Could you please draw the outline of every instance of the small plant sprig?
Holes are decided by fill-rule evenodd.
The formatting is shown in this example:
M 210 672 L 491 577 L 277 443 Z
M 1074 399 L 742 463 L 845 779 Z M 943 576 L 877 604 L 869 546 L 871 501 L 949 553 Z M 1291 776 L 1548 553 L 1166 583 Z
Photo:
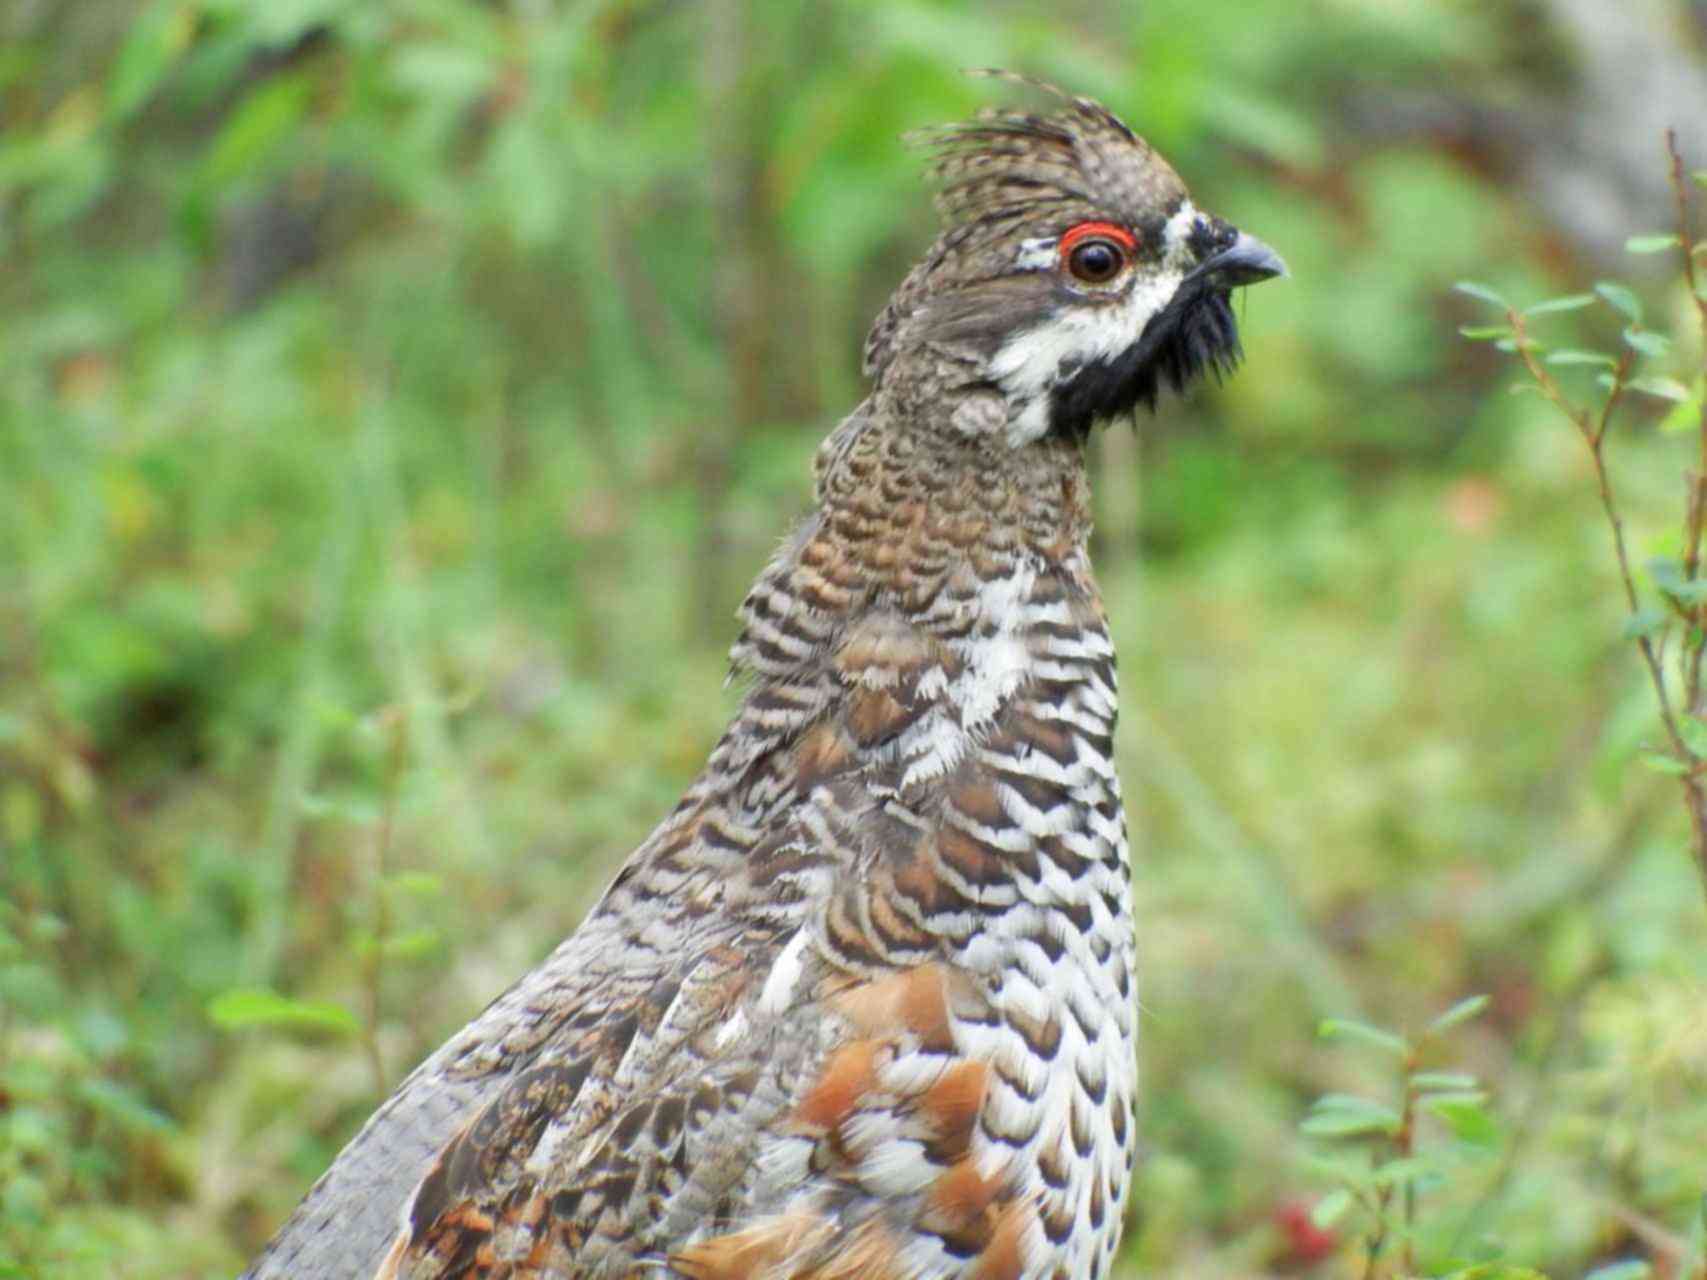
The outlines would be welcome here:
M 1472 340 L 1490 341 L 1520 359 L 1530 382 L 1575 427 L 1588 451 L 1612 542 L 1627 610 L 1626 633 L 1639 651 L 1656 698 L 1667 745 L 1647 757 L 1653 768 L 1678 778 L 1689 817 L 1693 859 L 1707 894 L 1707 694 L 1703 671 L 1707 650 L 1707 563 L 1703 556 L 1703 536 L 1707 529 L 1707 376 L 1698 368 L 1691 382 L 1640 370 L 1644 360 L 1664 360 L 1672 350 L 1671 338 L 1645 324 L 1640 299 L 1626 285 L 1602 280 L 1589 292 L 1554 298 L 1519 309 L 1486 285 L 1461 281 L 1457 290 L 1504 310 L 1504 325 L 1462 327 L 1460 333 Z M 1643 592 L 1633 571 L 1623 519 L 1608 466 L 1607 447 L 1618 415 L 1632 393 L 1671 402 L 1660 430 L 1694 435 L 1694 467 L 1686 469 L 1679 555 L 1652 558 L 1646 565 L 1653 591 Z M 1707 246 L 1693 231 L 1692 187 L 1707 188 L 1707 171 L 1686 172 L 1674 131 L 1667 131 L 1666 146 L 1674 205 L 1674 231 L 1630 238 L 1625 248 L 1636 254 L 1676 253 L 1703 350 L 1707 350 L 1707 279 L 1701 272 Z M 1529 323 L 1541 317 L 1598 305 L 1614 311 L 1621 324 L 1621 345 L 1616 355 L 1596 350 L 1553 349 L 1531 335 Z M 1599 403 L 1581 403 L 1563 388 L 1554 369 L 1574 364 L 1598 367 Z
M 371 862 L 368 898 L 352 904 L 365 921 L 351 930 L 350 946 L 359 969 L 361 1014 L 342 1003 L 288 996 L 264 987 L 238 987 L 220 993 L 208 1006 L 212 1021 L 229 1032 L 255 1029 L 354 1038 L 366 1057 L 376 1097 L 383 1097 L 391 1085 L 379 1037 L 388 962 L 421 960 L 442 946 L 440 931 L 430 925 L 400 929 L 399 897 L 427 899 L 442 895 L 442 879 L 429 873 L 395 870 L 392 864 L 409 757 L 411 707 L 398 701 L 360 718 L 336 705 L 320 708 L 329 728 L 339 730 L 365 767 L 362 785 L 301 796 L 302 809 L 311 819 L 370 834 Z
M 1317 1173 L 1339 1184 L 1313 1209 L 1312 1220 L 1320 1230 L 1338 1227 L 1365 1241 L 1362 1280 L 1401 1280 L 1419 1275 L 1417 1243 L 1424 1196 L 1461 1178 L 1465 1166 L 1490 1160 L 1499 1143 L 1501 1130 L 1489 1106 L 1489 1097 L 1473 1074 L 1425 1067 L 1449 1032 L 1483 1012 L 1489 998 L 1475 995 L 1454 1005 L 1413 1037 L 1350 1019 L 1326 1019 L 1319 1028 L 1320 1036 L 1374 1048 L 1395 1062 L 1399 1072 L 1395 1101 L 1382 1101 L 1353 1094 L 1330 1093 L 1318 1099 L 1300 1125 L 1302 1134 L 1327 1144 L 1310 1162 Z M 1542 1280 L 1536 1272 L 1500 1263 L 1450 1271 L 1451 1280 Z M 1424 1131 L 1427 1116 L 1439 1123 Z

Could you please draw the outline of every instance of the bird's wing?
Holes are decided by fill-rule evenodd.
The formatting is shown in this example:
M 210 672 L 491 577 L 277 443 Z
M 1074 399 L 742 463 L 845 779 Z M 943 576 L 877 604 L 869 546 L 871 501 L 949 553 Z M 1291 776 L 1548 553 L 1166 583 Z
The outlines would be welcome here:
M 649 924 L 637 924 L 633 887 L 624 874 L 580 930 L 418 1068 L 355 1136 L 246 1275 L 245 1280 L 354 1280 L 377 1275 L 402 1237 L 427 1250 L 400 1275 L 471 1275 L 446 1242 L 505 1232 L 505 1220 L 549 1167 L 563 1190 L 577 1162 L 630 1147 L 633 1124 L 693 1126 L 710 1095 L 697 1086 L 713 1081 L 741 1006 L 781 945 L 779 928 L 728 920 L 712 911 L 725 886 L 702 874 Z M 592 1171 L 604 1186 L 582 1185 L 584 1208 L 577 1212 L 560 1196 L 550 1209 L 555 1221 L 597 1220 L 600 1197 L 615 1197 L 616 1162 Z M 703 911 L 697 930 L 679 916 Z
M 387 1278 L 505 1275 L 582 1276 L 635 1259 L 672 1211 L 678 1220 L 695 1216 L 691 1204 L 709 1212 L 748 1168 L 753 1137 L 810 1048 L 808 1040 L 780 1035 L 774 1026 L 754 1037 L 743 1015 L 778 948 L 776 938 L 750 935 L 684 956 L 649 989 L 588 999 L 525 1068 L 514 1073 L 438 1152 L 412 1196 L 379 1274 Z
M 493 1098 L 510 1098 L 531 1079 L 538 1083 L 565 1054 L 554 1046 L 577 1035 L 576 1024 L 607 1021 L 614 1045 L 622 1006 L 640 1007 L 640 993 L 653 985 L 643 971 L 620 972 L 611 958 L 623 955 L 609 921 L 595 918 L 417 1067 L 347 1145 L 244 1276 L 242 1280 L 356 1280 L 374 1275 L 421 1185 L 441 1160 L 454 1135 L 467 1135 L 479 1117 L 494 1115 Z M 562 1091 L 539 1099 L 565 1102 Z
M 422 1182 L 377 1274 L 380 1280 L 440 1280 L 445 1277 L 577 1278 L 651 1273 L 697 1280 L 844 1280 L 960 1275 L 1019 1280 L 1028 1234 L 1039 1231 L 1035 1200 L 1024 1195 L 1009 1152 L 992 1153 L 979 1140 L 979 1121 L 997 1065 L 966 1052 L 956 1024 L 987 1012 L 977 991 L 937 962 L 861 979 L 827 975 L 787 945 L 744 953 L 737 947 L 699 958 L 650 1032 L 635 1036 L 622 1062 L 604 1054 L 602 1033 L 582 1056 L 556 1056 L 517 1075 L 440 1154 Z

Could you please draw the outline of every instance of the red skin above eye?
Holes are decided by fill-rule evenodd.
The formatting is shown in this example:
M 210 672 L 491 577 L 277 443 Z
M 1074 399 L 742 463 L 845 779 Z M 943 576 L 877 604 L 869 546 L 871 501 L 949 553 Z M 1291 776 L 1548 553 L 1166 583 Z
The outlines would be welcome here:
M 1137 239 L 1127 228 L 1108 222 L 1092 221 L 1079 224 L 1067 231 L 1060 240 L 1059 253 L 1064 261 L 1071 254 L 1076 245 L 1087 239 L 1094 238 L 1108 239 L 1120 245 L 1129 255 L 1137 249 Z

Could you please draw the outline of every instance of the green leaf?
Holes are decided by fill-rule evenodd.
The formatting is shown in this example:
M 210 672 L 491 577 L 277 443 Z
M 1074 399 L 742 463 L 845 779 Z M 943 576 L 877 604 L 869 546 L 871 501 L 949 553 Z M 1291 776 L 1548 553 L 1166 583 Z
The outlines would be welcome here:
M 1456 1139 L 1467 1144 L 1485 1148 L 1497 1144 L 1499 1133 L 1497 1123 L 1486 1108 L 1485 1099 L 1478 1096 L 1430 1095 L 1419 1100 L 1419 1106 L 1443 1121 Z
M 1603 281 L 1595 284 L 1594 291 L 1605 301 L 1633 322 L 1640 323 L 1642 310 L 1640 301 L 1630 288 L 1615 282 Z
M 1466 326 L 1459 326 L 1459 333 L 1468 340 L 1475 341 L 1483 341 L 1502 338 L 1510 338 L 1513 334 L 1513 330 L 1508 326 Z
M 1548 352 L 1547 365 L 1602 365 L 1608 369 L 1617 369 L 1619 363 L 1604 352 L 1579 352 L 1567 349 L 1560 352 Z
M 1462 1104 L 1486 1107 L 1489 1095 L 1484 1089 L 1466 1089 L 1425 1095 L 1418 1101 L 1432 1106 L 1436 1104 Z
M 1474 1090 L 1480 1083 L 1475 1075 L 1467 1073 L 1426 1071 L 1413 1073 L 1408 1080 L 1412 1087 L 1419 1090 Z
M 1319 1230 L 1327 1230 L 1336 1224 L 1354 1204 L 1355 1198 L 1350 1190 L 1341 1188 L 1327 1194 L 1313 1206 L 1310 1215 L 1310 1222 Z
M 1545 358 L 1545 362 L 1552 365 L 1597 365 L 1616 369 L 1617 361 L 1612 357 L 1600 352 L 1576 349 L 1562 349 L 1548 354 Z
M 1646 1280 L 1653 1275 L 1651 1267 L 1647 1262 L 1639 1260 L 1623 1260 L 1596 1269 L 1585 1276 L 1583 1280 Z
M 1300 1133 L 1315 1137 L 1352 1137 L 1376 1134 L 1391 1136 L 1399 1130 L 1399 1117 L 1394 1112 L 1358 1114 L 1344 1111 L 1335 1111 L 1306 1117 L 1300 1125 Z
M 1688 399 L 1678 403 L 1668 410 L 1657 426 L 1661 433 L 1672 434 L 1700 430 L 1702 426 L 1702 411 L 1704 399 L 1707 399 L 1707 377 L 1697 376 L 1691 387 Z
M 1680 237 L 1675 233 L 1655 234 L 1634 236 L 1627 239 L 1625 247 L 1626 251 L 1633 254 L 1651 254 L 1661 252 L 1679 246 L 1681 242 Z
M 1479 994 L 1460 1000 L 1434 1020 L 1427 1029 L 1428 1035 L 1438 1035 L 1479 1015 L 1489 1005 L 1490 997 L 1485 994 Z
M 1406 1183 L 1438 1182 L 1442 1175 L 1438 1159 L 1427 1154 L 1396 1159 L 1379 1164 L 1371 1172 L 1371 1178 L 1377 1186 L 1389 1186 Z
M 1450 1273 L 1444 1280 L 1549 1280 L 1544 1274 L 1529 1268 L 1513 1265 L 1499 1261 L 1478 1264 L 1466 1269 Z
M 307 111 L 311 98 L 311 83 L 301 75 L 288 75 L 262 83 L 232 112 L 212 144 L 203 165 L 201 182 L 216 191 L 255 170 L 261 162 L 291 135 Z
M 1694 715 L 1684 714 L 1679 719 L 1678 729 L 1679 735 L 1688 751 L 1692 752 L 1697 759 L 1707 758 L 1707 724 Z
M 1630 389 L 1646 394 L 1678 403 L 1689 403 L 1692 398 L 1690 389 L 1676 379 L 1655 376 L 1629 379 L 1626 384 Z
M 329 1002 L 298 1000 L 261 988 L 237 988 L 221 993 L 210 1002 L 207 1009 L 210 1020 L 225 1030 L 237 1030 L 260 1027 L 326 1031 L 342 1035 L 355 1034 L 360 1028 L 354 1014 L 342 1006 Z
M 1660 589 L 1670 592 L 1683 585 L 1683 567 L 1680 560 L 1671 556 L 1656 556 L 1648 559 L 1644 566 L 1650 578 Z
M 1670 620 L 1670 614 L 1654 606 L 1644 606 L 1626 617 L 1622 630 L 1622 637 L 1627 640 L 1632 640 L 1646 636 L 1650 636 L 1664 629 Z
M 1295 1158 L 1300 1169 L 1311 1178 L 1322 1182 L 1361 1188 L 1369 1183 L 1368 1155 L 1351 1147 L 1306 1147 L 1299 1148 Z
M 1582 293 L 1543 300 L 1525 309 L 1523 313 L 1526 317 L 1581 309 L 1593 304 L 1596 299 L 1593 293 Z
M 1399 1056 L 1407 1054 L 1411 1047 L 1404 1038 L 1392 1032 L 1351 1019 L 1335 1018 L 1323 1020 L 1318 1027 L 1318 1037 L 1325 1039 L 1351 1039 L 1375 1046 Z
M 1644 355 L 1652 357 L 1663 357 L 1670 350 L 1670 339 L 1664 335 L 1656 332 L 1628 327 L 1623 331 L 1623 338 L 1630 347 Z
M 1688 762 L 1680 760 L 1668 752 L 1653 750 L 1646 750 L 1641 752 L 1639 757 L 1644 766 L 1654 772 L 1669 776 L 1680 777 L 1689 773 L 1692 767 Z
M 1353 1095 L 1329 1094 L 1317 1100 L 1311 1111 L 1300 1124 L 1300 1131 L 1308 1135 L 1322 1137 L 1339 1137 L 1397 1133 L 1401 1123 L 1401 1116 L 1391 1107 Z
M 1503 297 L 1489 286 L 1473 281 L 1459 281 L 1453 287 L 1457 291 L 1502 309 L 1510 310 L 1511 306 Z
M 188 47 L 195 28 L 195 13 L 191 6 L 172 0 L 158 0 L 134 20 L 107 82 L 107 113 L 114 119 L 126 119 L 152 95 L 177 58 Z

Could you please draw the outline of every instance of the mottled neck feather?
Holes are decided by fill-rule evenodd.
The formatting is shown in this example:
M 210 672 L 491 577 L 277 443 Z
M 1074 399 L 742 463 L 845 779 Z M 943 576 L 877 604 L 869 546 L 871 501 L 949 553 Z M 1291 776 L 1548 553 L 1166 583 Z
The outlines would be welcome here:
M 1083 451 L 1075 442 L 1049 439 L 1016 451 L 967 434 L 950 421 L 926 426 L 873 413 L 870 403 L 844 421 L 822 446 L 817 461 L 817 509 L 763 573 L 740 609 L 743 629 L 731 653 L 736 668 L 765 678 L 793 674 L 825 651 L 838 631 L 864 611 L 886 611 L 938 638 L 964 636 L 993 620 L 980 615 L 1001 598 L 983 587 L 1010 578 L 1019 562 L 1061 573 L 1087 594 L 1094 595 L 1085 549 L 1091 526 Z

